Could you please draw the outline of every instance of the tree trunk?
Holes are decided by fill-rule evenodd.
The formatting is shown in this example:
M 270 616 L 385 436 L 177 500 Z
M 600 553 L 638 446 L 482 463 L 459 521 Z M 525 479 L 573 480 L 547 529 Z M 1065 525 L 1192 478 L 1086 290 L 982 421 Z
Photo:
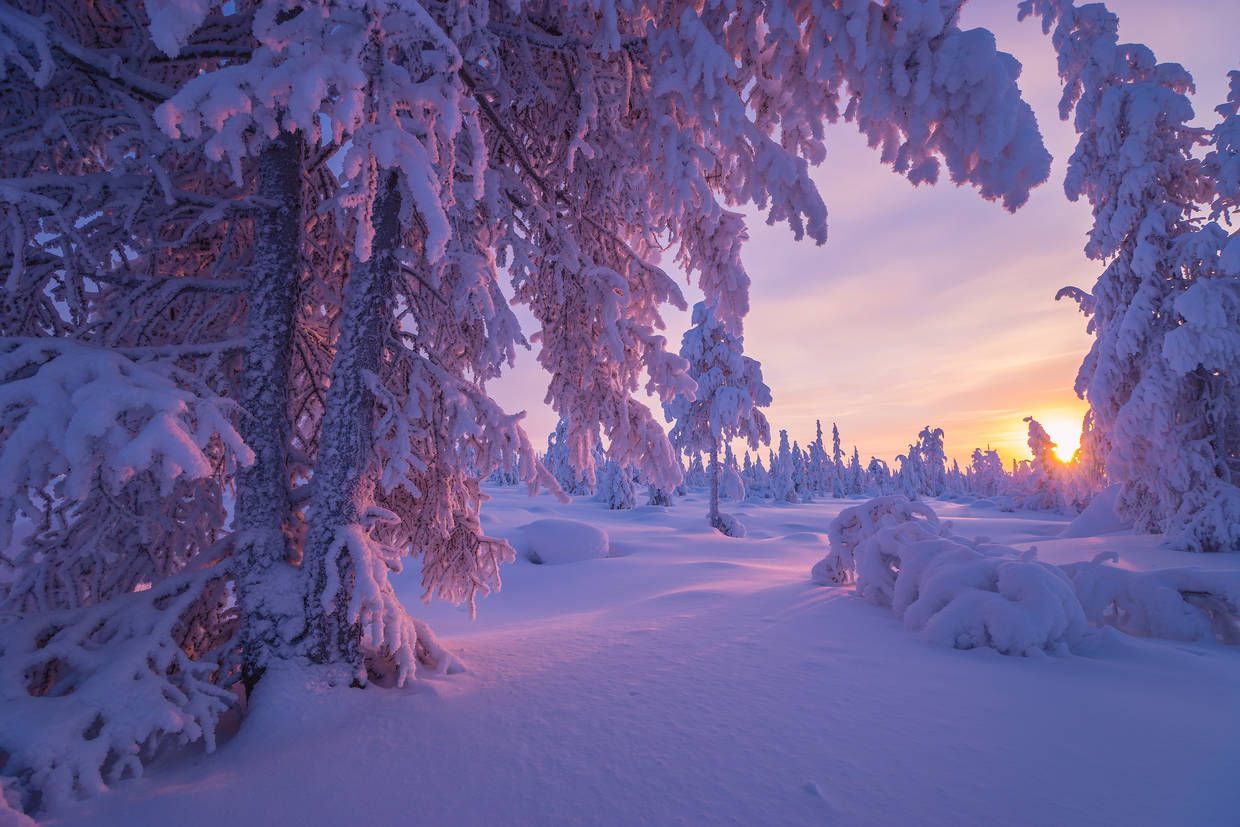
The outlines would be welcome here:
M 300 137 L 282 134 L 265 148 L 259 158 L 258 196 L 275 203 L 257 218 L 254 258 L 247 295 L 247 346 L 240 401 L 244 409 L 240 432 L 255 455 L 255 463 L 238 474 L 236 513 L 236 591 L 241 620 L 242 678 L 248 689 L 260 678 L 274 651 L 286 649 L 290 634 L 296 632 L 300 605 L 288 597 L 295 582 L 285 531 L 289 508 L 288 450 L 291 430 L 288 389 L 300 279 L 300 236 L 303 226 L 302 203 L 302 147 Z
M 719 470 L 717 442 L 712 442 L 709 454 L 710 466 L 710 502 L 708 518 L 711 526 L 722 530 L 719 508 Z
M 374 235 L 370 260 L 356 264 L 345 287 L 343 312 L 322 428 L 311 519 L 302 568 L 302 595 L 307 623 L 300 650 L 313 663 L 348 665 L 354 674 L 362 672 L 361 627 L 352 621 L 349 610 L 353 592 L 354 578 L 350 556 L 341 546 L 340 529 L 361 524 L 371 502 L 375 481 L 371 466 L 375 407 L 373 395 L 365 383 L 364 373 L 379 373 L 385 339 L 389 334 L 391 290 L 398 265 L 396 253 L 400 239 L 399 213 L 401 200 L 394 173 L 382 173 L 373 211 Z M 330 607 L 322 605 L 327 594 L 333 594 Z

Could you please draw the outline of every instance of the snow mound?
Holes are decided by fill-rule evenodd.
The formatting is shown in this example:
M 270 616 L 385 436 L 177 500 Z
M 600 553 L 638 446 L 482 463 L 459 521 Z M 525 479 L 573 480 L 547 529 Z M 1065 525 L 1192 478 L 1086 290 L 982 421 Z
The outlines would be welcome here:
M 1097 536 L 1102 534 L 1131 529 L 1133 524 L 1117 514 L 1115 508 L 1119 491 L 1119 485 L 1112 485 L 1097 494 L 1086 508 L 1074 519 L 1068 525 L 1059 536 L 1063 538 L 1075 538 Z
M 844 509 L 829 525 L 828 532 L 831 549 L 828 555 L 813 567 L 811 574 L 813 581 L 821 585 L 837 585 L 856 582 L 856 548 L 883 529 L 900 527 L 898 534 L 891 536 L 903 543 L 940 536 L 946 531 L 934 511 L 924 504 L 899 495 L 891 495 L 874 498 L 862 504 Z
M 565 564 L 609 556 L 609 537 L 605 531 L 589 524 L 567 519 L 543 519 L 529 523 L 521 528 L 523 555 L 531 562 L 538 564 Z
M 858 558 L 857 592 L 876 604 L 890 607 L 908 628 L 932 643 L 963 649 L 987 647 L 1004 654 L 1029 655 L 1041 652 L 1064 653 L 1086 632 L 1087 622 L 1068 575 L 1053 566 L 1028 559 L 1015 550 L 1000 546 L 974 545 L 957 537 L 934 537 L 905 543 L 909 524 L 886 528 L 861 543 L 856 551 Z

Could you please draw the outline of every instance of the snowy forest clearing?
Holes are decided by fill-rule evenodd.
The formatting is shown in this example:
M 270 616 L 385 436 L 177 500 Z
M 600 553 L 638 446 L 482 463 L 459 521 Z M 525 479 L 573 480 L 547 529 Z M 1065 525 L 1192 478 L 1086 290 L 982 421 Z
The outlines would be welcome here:
M 960 0 L 453 2 L 402 0 L 0 0 L 0 674 L 0 822 L 139 824 L 652 823 L 1237 824 L 1236 717 L 1240 596 L 1240 69 L 1208 68 L 1222 86 L 1198 99 L 1189 69 L 1159 60 L 1103 3 L 1021 0 L 1007 12 L 1049 38 L 1028 75 L 989 29 L 969 27 Z M 1039 255 L 1069 212 L 1014 221 L 1001 251 L 922 225 L 915 210 L 834 173 L 829 188 L 861 193 L 868 226 L 831 225 L 876 255 L 875 266 L 747 267 L 795 242 L 828 242 L 823 164 L 841 126 L 855 129 L 878 163 L 915 186 L 951 182 L 1015 214 L 1052 177 L 1079 208 L 1075 267 Z M 1092 341 L 1071 387 L 1085 405 L 1076 449 L 1055 442 L 1022 378 L 1064 360 L 1031 315 L 1016 336 L 989 336 L 1026 302 L 1005 291 L 1036 271 L 1072 279 L 1055 294 L 1080 308 Z M 804 451 L 777 417 L 821 411 L 920 432 L 892 464 L 817 431 Z M 995 446 L 948 455 L 942 416 L 1025 419 L 1030 460 Z M 777 353 L 745 321 L 754 302 L 806 312 L 781 362 L 802 374 L 771 388 L 756 356 Z M 545 446 L 500 384 L 512 381 L 559 419 Z M 906 269 L 931 292 L 884 289 L 874 274 Z M 1052 153 L 1039 125 L 1055 112 L 1072 134 Z M 505 489 L 483 514 L 484 481 L 550 494 L 532 501 Z M 938 236 L 970 253 L 953 265 L 918 240 Z M 1226 40 L 1226 0 L 1200 33 Z M 863 504 L 805 504 L 826 495 L 874 497 Z M 995 300 L 982 314 L 957 299 L 967 292 Z M 1002 509 L 1078 515 L 1067 538 L 1063 520 Z M 853 288 L 829 298 L 814 273 Z M 785 235 L 750 246 L 761 222 Z M 526 382 L 517 354 L 548 375 Z M 831 322 L 842 315 L 865 324 L 859 335 Z M 1197 36 L 1172 50 L 1197 60 Z M 1228 555 L 1188 560 L 1170 548 Z M 815 375 L 828 360 L 850 376 Z
M 398 691 L 301 688 L 302 675 L 272 675 L 260 685 L 243 729 L 212 756 L 182 754 L 49 822 L 60 825 L 215 824 L 793 824 L 1234 825 L 1240 799 L 1233 772 L 1240 759 L 1240 652 L 1225 646 L 1137 639 L 1111 631 L 1097 633 L 1087 655 L 1006 658 L 988 649 L 957 651 L 922 642 L 889 612 L 858 599 L 849 588 L 824 588 L 809 581 L 809 570 L 827 551 L 827 522 L 855 500 L 784 506 L 729 504 L 749 529 L 747 538 L 725 538 L 704 524 L 705 494 L 693 492 L 670 509 L 647 507 L 618 512 L 582 496 L 567 505 L 510 488 L 490 488 L 482 526 L 492 536 L 512 538 L 519 560 L 504 570 L 504 589 L 480 602 L 477 620 L 441 601 L 414 610 L 468 666 L 468 672 L 421 679 Z M 1038 559 L 1065 564 L 1115 550 L 1126 567 L 1240 568 L 1236 555 L 1194 555 L 1160 549 L 1158 537 L 1124 533 L 1056 540 L 1066 520 L 934 501 L 933 508 L 961 534 L 1038 550 Z M 579 520 L 607 531 L 611 557 L 554 565 L 529 563 L 520 528 L 535 520 Z M 394 578 L 402 600 L 414 607 L 420 594 L 418 571 Z

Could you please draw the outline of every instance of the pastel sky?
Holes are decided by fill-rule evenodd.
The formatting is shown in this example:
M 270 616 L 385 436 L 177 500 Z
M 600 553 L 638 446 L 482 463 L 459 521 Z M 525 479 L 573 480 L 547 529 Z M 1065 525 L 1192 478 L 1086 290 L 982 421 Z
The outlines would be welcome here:
M 784 428 L 803 445 L 813 439 L 815 419 L 838 423 L 846 448 L 892 460 L 928 423 L 945 429 L 948 454 L 963 461 L 974 447 L 991 445 L 1008 459 L 1026 457 L 1024 416 L 1034 415 L 1069 452 L 1075 445 L 1085 404 L 1072 392 L 1076 371 L 1090 341 L 1074 303 L 1053 301 L 1057 290 L 1068 283 L 1090 288 L 1100 269 L 1080 252 L 1091 220 L 1087 204 L 1068 202 L 1062 188 L 1065 165 L 1075 144 L 1075 132 L 1056 114 L 1060 88 L 1051 44 L 1035 21 L 1016 22 L 1016 0 L 973 0 L 965 6 L 962 26 L 990 28 L 1001 47 L 1022 62 L 1021 89 L 1033 108 L 1054 161 L 1050 178 L 1015 215 L 947 182 L 915 188 L 882 164 L 850 124 L 831 127 L 827 161 L 813 173 L 829 207 L 830 238 L 825 246 L 795 241 L 785 226 L 767 227 L 761 215 L 751 213 L 744 260 L 753 281 L 751 311 L 745 326 L 745 352 L 761 361 L 775 400 L 768 414 L 774 429 Z M 1227 70 L 1240 67 L 1240 0 L 1110 0 L 1109 7 L 1119 15 L 1121 39 L 1149 44 L 1160 60 L 1178 62 L 1190 69 L 1198 85 L 1194 103 L 1200 124 L 1213 123 L 1213 107 L 1226 98 Z M 556 418 L 542 402 L 547 382 L 530 355 L 524 353 L 516 369 L 492 388 L 509 410 L 525 409 L 531 439 L 541 447 Z M 677 348 L 689 316 L 672 310 L 667 315 L 669 341 Z M 701 294 L 685 285 L 686 299 L 692 304 Z

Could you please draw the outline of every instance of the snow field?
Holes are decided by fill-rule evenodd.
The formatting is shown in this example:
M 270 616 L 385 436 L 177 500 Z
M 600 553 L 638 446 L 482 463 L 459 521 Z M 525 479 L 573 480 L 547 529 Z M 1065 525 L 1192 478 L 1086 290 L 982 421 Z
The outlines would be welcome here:
M 723 537 L 705 527 L 705 494 L 677 498 L 675 507 L 614 511 L 583 497 L 568 505 L 496 487 L 484 513 L 485 531 L 509 537 L 538 520 L 576 520 L 607 532 L 611 556 L 540 567 L 521 557 L 503 570 L 504 590 L 480 602 L 478 618 L 438 602 L 420 613 L 469 668 L 464 675 L 426 676 L 403 690 L 358 691 L 319 685 L 300 673 L 265 682 L 239 735 L 212 756 L 187 756 L 66 813 L 56 824 L 419 824 L 1160 825 L 1227 825 L 1240 807 L 1240 791 L 1230 779 L 1240 755 L 1240 656 L 1221 644 L 1144 640 L 1103 629 L 1078 654 L 1028 658 L 932 646 L 905 631 L 899 620 L 844 588 L 815 586 L 807 574 L 827 550 L 827 523 L 854 500 L 792 506 L 730 506 L 750 529 L 746 539 Z M 1091 559 L 1102 551 L 1122 551 L 1125 566 L 1240 568 L 1240 560 L 1225 555 L 1191 556 L 1159 549 L 1156 538 L 1119 534 L 1083 539 L 1055 539 L 1066 523 L 1040 515 L 972 511 L 963 504 L 933 502 L 933 509 L 959 533 L 1021 548 L 1036 542 L 1039 559 L 1061 564 Z M 397 589 L 410 604 L 418 592 L 416 571 L 396 578 Z

